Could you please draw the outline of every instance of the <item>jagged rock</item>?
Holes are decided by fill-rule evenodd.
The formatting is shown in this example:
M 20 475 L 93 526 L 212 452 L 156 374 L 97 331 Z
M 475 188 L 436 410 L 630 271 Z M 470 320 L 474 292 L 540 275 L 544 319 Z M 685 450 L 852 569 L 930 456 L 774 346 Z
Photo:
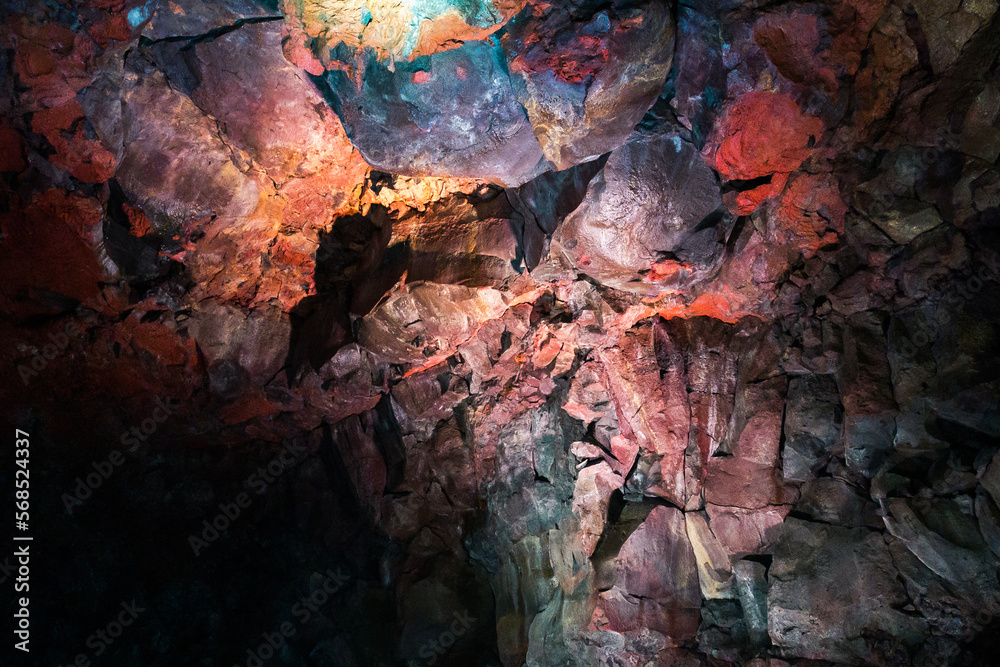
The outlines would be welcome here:
M 500 316 L 506 310 L 500 293 L 490 289 L 475 290 L 459 286 L 416 283 L 395 291 L 375 310 L 363 319 L 358 340 L 364 346 L 396 363 L 415 363 L 433 358 L 443 359 L 452 354 L 457 346 L 471 338 L 482 323 Z
M 801 497 L 795 506 L 795 511 L 808 515 L 814 521 L 850 527 L 866 526 L 877 527 L 880 521 L 875 505 L 843 481 L 830 477 L 822 477 L 803 484 Z
M 704 517 L 699 513 L 689 512 L 685 514 L 687 534 L 695 554 L 702 596 L 707 599 L 732 598 L 731 582 L 732 568 L 728 555 L 719 541 L 710 529 Z
M 804 482 L 810 480 L 823 468 L 839 443 L 840 431 L 840 400 L 833 377 L 820 375 L 792 377 L 789 382 L 784 424 L 783 475 L 787 481 Z
M 794 100 L 784 94 L 760 91 L 744 94 L 727 111 L 716 127 L 714 135 L 705 148 L 710 162 L 723 177 L 738 181 L 749 181 L 745 190 L 740 192 L 731 208 L 741 214 L 749 214 L 764 200 L 777 195 L 784 189 L 790 173 L 796 170 L 809 155 L 811 143 L 822 132 L 823 124 L 820 119 L 804 115 Z
M 923 623 L 896 610 L 906 601 L 906 594 L 898 579 L 889 551 L 881 536 L 862 528 L 851 529 L 788 518 L 781 541 L 775 547 L 773 563 L 768 573 L 770 584 L 768 596 L 768 629 L 772 642 L 784 654 L 845 663 L 870 663 L 882 658 L 870 634 L 877 628 L 911 650 L 919 644 L 926 627 Z
M 292 29 L 293 37 L 302 41 L 301 47 L 311 43 L 312 56 L 329 60 L 329 55 L 318 48 L 320 44 L 334 48 L 340 43 L 359 48 L 371 48 L 381 56 L 409 59 L 452 48 L 465 42 L 482 39 L 499 28 L 524 5 L 524 0 L 475 0 L 471 2 L 445 2 L 441 3 L 407 2 L 394 5 L 384 5 L 353 0 L 338 1 L 322 0 L 306 0 L 299 2 L 283 2 L 283 11 Z
M 180 219 L 206 217 L 212 215 L 234 218 L 248 215 L 257 204 L 260 188 L 257 182 L 246 173 L 247 164 L 220 139 L 216 123 L 208 117 L 185 95 L 170 87 L 166 77 L 138 53 L 134 52 L 127 58 L 123 93 L 129 99 L 122 112 L 123 140 L 128 148 L 116 171 L 116 178 L 130 198 L 148 212 Z
M 505 191 L 511 204 L 521 218 L 520 227 L 524 259 L 527 268 L 535 269 L 548 249 L 548 240 L 565 217 L 579 206 L 586 194 L 589 183 L 604 165 L 605 159 L 597 159 L 560 171 L 549 171 L 515 189 Z
M 916 4 L 914 8 L 927 38 L 927 48 L 931 66 L 938 72 L 945 71 L 957 60 L 965 43 L 996 13 L 997 7 L 989 4 L 967 8 L 949 3 L 935 3 L 922 0 Z
M 713 265 L 722 249 L 721 199 L 717 179 L 691 144 L 675 134 L 638 140 L 613 151 L 601 172 L 591 181 L 586 198 L 555 232 L 551 253 L 568 257 L 579 270 L 614 288 L 644 294 L 657 294 L 662 290 L 683 288 L 691 279 Z
M 844 348 L 844 362 L 837 376 L 837 383 L 845 413 L 844 436 L 845 457 L 849 467 L 870 477 L 877 469 L 885 455 L 893 446 L 896 406 L 889 377 L 882 317 L 876 312 L 864 312 L 852 316 L 845 331 Z
M 90 243 L 92 231 L 101 229 L 102 211 L 98 201 L 64 193 L 57 190 L 51 190 L 38 197 L 37 201 L 15 215 L 5 215 L 0 227 L 6 241 L 0 250 L 2 272 L 1 303 L 4 311 L 24 317 L 53 314 L 62 310 L 61 300 L 69 299 L 81 302 L 104 302 L 99 285 L 103 272 Z M 45 300 L 27 300 L 34 293 L 49 295 Z M 77 230 L 86 232 L 83 239 Z
M 768 585 L 765 566 L 761 563 L 746 560 L 742 560 L 733 565 L 733 573 L 737 598 L 740 602 L 752 645 L 763 648 L 768 642 L 768 612 L 767 595 Z
M 259 662 L 296 603 L 337 581 L 277 652 L 285 664 L 598 665 L 989 665 L 1000 606 L 1000 498 L 999 239 L 998 26 L 996 3 L 920 0 L 911 6 L 853 0 L 791 5 L 726 0 L 689 6 L 639 0 L 592 1 L 166 0 L 9 1 L 0 9 L 0 351 L 12 381 L 0 382 L 4 416 L 30 439 L 34 465 L 51 493 L 32 496 L 41 549 L 34 564 L 59 584 L 58 615 L 45 594 L 31 598 L 36 612 L 60 621 L 33 626 L 37 661 L 56 665 L 123 589 L 149 610 L 105 659 L 133 665 Z
M 434 202 L 422 212 L 410 211 L 400 216 L 392 228 L 396 247 L 391 251 L 402 258 L 394 260 L 392 275 L 393 283 L 402 271 L 406 272 L 408 280 L 460 284 L 472 287 L 498 284 L 522 271 L 523 247 L 512 226 L 513 213 L 505 197 L 493 196 L 482 200 L 455 197 L 446 202 Z
M 791 505 L 769 506 L 758 509 L 746 509 L 739 507 L 727 507 L 706 503 L 706 512 L 710 519 L 712 531 L 732 559 L 770 551 L 781 535 L 785 518 L 791 509 Z
M 674 31 L 670 9 L 664 3 L 617 0 L 606 6 L 591 2 L 563 6 L 531 4 L 505 26 L 502 42 L 518 101 L 523 105 L 547 160 L 560 170 L 591 160 L 624 144 L 631 130 L 641 119 L 661 91 L 672 62 Z
M 348 136 L 368 162 L 377 169 L 413 176 L 446 176 L 482 178 L 508 186 L 522 185 L 548 168 L 523 109 L 514 96 L 500 48 L 489 41 L 471 41 L 458 48 L 392 66 L 381 61 L 371 52 L 357 51 L 353 67 L 355 74 L 333 69 L 326 74 L 328 100 L 341 119 Z
M 719 17 L 707 8 L 678 5 L 676 49 L 676 69 L 675 94 L 670 101 L 671 106 L 676 110 L 680 121 L 692 130 L 699 139 L 699 148 L 712 127 L 716 115 L 721 108 L 727 86 L 726 69 L 723 58 L 723 39 Z
M 637 441 L 641 456 L 646 456 L 651 465 L 640 485 L 643 493 L 661 496 L 680 506 L 684 506 L 688 492 L 684 482 L 684 456 L 687 445 L 690 415 L 683 373 L 673 373 L 661 379 L 661 370 L 648 339 L 650 329 L 640 330 L 627 334 L 620 347 L 600 352 L 600 359 L 607 374 L 610 393 L 623 418 L 619 422 L 618 426 L 628 425 L 626 435 Z
M 278 22 L 248 24 L 209 41 L 197 43 L 193 49 L 193 57 L 185 57 L 170 48 L 174 43 L 160 44 L 157 53 L 165 71 L 175 86 L 183 88 L 198 107 L 224 125 L 226 135 L 233 144 L 248 154 L 279 186 L 290 179 L 312 176 L 321 170 L 341 172 L 338 184 L 345 195 L 363 180 L 364 164 L 353 150 L 338 120 L 303 72 L 286 61 L 281 52 L 282 31 Z
M 972 545 L 955 544 L 930 528 L 917 515 L 907 502 L 900 498 L 893 498 L 887 503 L 888 509 L 883 518 L 890 532 L 905 543 L 908 549 L 936 574 L 953 584 L 977 591 L 975 595 L 984 599 L 997 588 L 994 559 L 986 550 L 979 534 L 969 530 L 977 541 Z
M 193 313 L 187 327 L 209 364 L 219 364 L 227 361 L 236 363 L 258 382 L 272 378 L 282 366 L 290 332 L 290 327 L 287 317 L 276 308 L 255 310 L 247 313 L 224 303 L 206 301 Z M 284 344 L 274 345 L 274 341 L 279 341 Z
M 578 476 L 573 496 L 574 513 L 580 517 L 580 540 L 583 553 L 585 557 L 591 556 L 602 534 L 611 493 L 619 488 L 623 482 L 622 477 L 614 473 L 605 461 L 585 468 Z
M 678 510 L 658 505 L 623 544 L 615 561 L 615 587 L 600 596 L 598 607 L 608 617 L 609 629 L 619 632 L 637 631 L 643 627 L 664 634 L 674 646 L 694 636 L 698 626 L 700 597 L 695 555 L 687 539 L 683 514 Z M 662 563 L 662 567 L 652 570 L 645 565 L 652 561 Z
M 195 38 L 209 33 L 234 27 L 245 21 L 279 17 L 278 12 L 268 10 L 267 3 L 254 0 L 225 0 L 221 2 L 213 2 L 206 0 L 150 0 L 130 10 L 127 17 L 130 26 L 141 29 L 142 36 L 152 41 L 182 37 Z

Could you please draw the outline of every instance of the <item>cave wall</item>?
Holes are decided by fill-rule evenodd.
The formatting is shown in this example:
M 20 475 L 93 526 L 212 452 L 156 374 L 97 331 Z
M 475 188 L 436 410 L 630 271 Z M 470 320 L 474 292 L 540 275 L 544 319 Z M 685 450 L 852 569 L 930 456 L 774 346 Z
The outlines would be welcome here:
M 40 538 L 34 656 L 46 664 L 71 664 L 78 654 L 103 665 L 532 665 L 992 665 L 1000 594 L 1000 238 L 1000 17 L 996 2 L 833 0 L 789 4 L 714 0 L 689 5 L 640 0 L 548 2 L 62 0 L 5 2 L 0 15 L 0 344 L 4 418 L 32 434 L 35 523 Z M 99 654 L 87 638 L 130 599 L 149 611 Z M 259 649 L 284 621 L 293 629 L 265 659 Z M 319 590 L 324 602 L 294 611 Z

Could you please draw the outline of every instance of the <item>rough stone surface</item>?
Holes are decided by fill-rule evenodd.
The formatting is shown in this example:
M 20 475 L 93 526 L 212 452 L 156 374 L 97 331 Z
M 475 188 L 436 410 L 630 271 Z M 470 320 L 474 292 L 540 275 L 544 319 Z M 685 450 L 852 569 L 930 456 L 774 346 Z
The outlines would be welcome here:
M 516 95 L 526 111 L 546 158 L 559 170 L 589 161 L 620 146 L 660 93 L 670 69 L 674 47 L 674 30 L 670 8 L 663 2 L 633 2 L 625 0 L 598 7 L 592 2 L 559 6 L 555 4 L 531 4 L 506 26 L 502 41 Z
M 881 631 L 903 646 L 914 646 L 920 643 L 925 627 L 922 622 L 897 610 L 906 600 L 905 590 L 898 580 L 888 547 L 881 535 L 861 529 L 849 529 L 789 519 L 786 523 L 782 540 L 775 546 L 774 561 L 768 574 L 771 581 L 768 593 L 768 625 L 771 639 L 782 653 L 836 662 L 870 664 L 892 658 L 884 652 L 890 648 L 876 637 Z
M 696 149 L 677 134 L 638 140 L 612 152 L 605 166 L 590 183 L 587 195 L 577 209 L 570 214 L 556 232 L 552 252 L 565 255 L 580 270 L 615 288 L 646 294 L 655 294 L 664 289 L 682 289 L 695 276 L 712 266 L 723 250 L 721 234 L 721 201 L 716 176 L 701 158 Z
M 522 106 L 517 101 L 509 80 L 502 50 L 490 41 L 476 41 L 406 63 L 386 64 L 369 52 L 358 50 L 353 66 L 354 74 L 334 69 L 326 74 L 330 101 L 342 120 L 347 134 L 368 162 L 380 170 L 414 176 L 449 176 L 482 178 L 510 186 L 520 185 L 547 169 L 541 149 Z
M 0 407 L 8 424 L 30 434 L 32 530 L 45 548 L 32 555 L 32 659 L 41 664 L 82 664 L 80 657 L 111 666 L 254 664 L 325 665 L 804 667 L 855 665 L 906 667 L 994 665 L 1000 606 L 1000 217 L 1000 19 L 995 2 L 830 0 L 824 3 L 419 1 L 10 0 L 0 10 Z M 130 599 L 147 611 L 99 656 L 86 639 Z M 288 621 L 294 630 L 270 659 L 261 645 Z M 294 605 L 322 591 L 304 621 Z

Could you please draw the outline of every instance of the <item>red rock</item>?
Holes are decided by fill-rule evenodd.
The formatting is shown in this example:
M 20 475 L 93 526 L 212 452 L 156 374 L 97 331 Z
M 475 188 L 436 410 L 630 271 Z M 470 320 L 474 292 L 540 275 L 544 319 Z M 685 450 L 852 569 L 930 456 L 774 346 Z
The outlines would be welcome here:
M 842 198 L 835 178 L 829 175 L 795 174 L 790 178 L 788 186 L 781 198 L 776 214 L 776 220 L 780 225 L 778 236 L 801 251 L 806 258 L 812 257 L 819 249 L 837 243 L 844 232 L 844 222 L 848 207 Z
M 27 78 L 33 78 L 54 72 L 56 67 L 56 61 L 51 52 L 43 46 L 38 44 L 34 44 L 29 42 L 19 51 L 20 69 L 21 73 Z
M 842 0 L 830 4 L 831 14 L 827 21 L 832 40 L 830 51 L 832 61 L 838 63 L 848 75 L 856 74 L 862 60 L 862 53 L 869 44 L 871 31 L 877 21 L 884 11 L 887 3 L 883 0 Z
M 777 376 L 748 386 L 741 397 L 739 404 L 738 438 L 732 450 L 733 457 L 757 465 L 775 467 L 778 463 L 787 385 L 786 376 Z
M 68 171 L 76 178 L 84 182 L 97 183 L 106 181 L 114 175 L 114 158 L 98 141 L 88 138 L 82 108 L 74 98 L 61 106 L 36 112 L 32 118 L 32 129 L 45 136 L 56 150 L 56 154 L 48 158 L 53 164 Z
M 701 598 L 694 551 L 687 537 L 683 513 L 673 508 L 657 506 L 623 544 L 615 561 L 617 575 L 615 588 L 600 595 L 598 605 L 609 621 L 609 629 L 619 632 L 635 631 L 645 628 L 656 630 L 667 636 L 671 645 L 678 645 L 693 637 L 698 625 Z M 655 568 L 647 567 L 652 561 L 660 565 Z
M 706 509 L 710 522 L 711 530 L 733 560 L 750 555 L 765 552 L 771 548 L 780 537 L 783 521 L 791 509 L 791 505 L 770 506 L 758 509 L 744 509 L 737 507 L 722 507 L 708 502 Z
M 301 68 L 314 76 L 320 76 L 324 74 L 325 68 L 306 45 L 309 38 L 301 27 L 287 22 L 282 22 L 282 45 L 284 57 L 291 63 Z
M 778 173 L 789 173 L 797 169 L 809 154 L 809 138 L 816 138 L 823 129 L 821 120 L 803 115 L 794 100 L 784 94 L 765 92 L 751 92 L 741 97 L 730 107 L 720 122 L 712 149 L 714 153 L 713 163 L 720 173 L 728 178 L 739 179 L 754 179 Z
M 63 6 L 19 2 L 29 16 L 10 15 L 0 38 L 12 76 L 0 93 L 0 358 L 30 365 L 70 321 L 83 330 L 29 382 L 0 383 L 0 409 L 52 437 L 54 462 L 86 459 L 87 432 L 112 444 L 124 425 L 147 419 L 152 396 L 178 396 L 184 416 L 157 434 L 158 460 L 180 462 L 195 483 L 166 488 L 157 466 L 130 465 L 98 493 L 112 510 L 171 500 L 204 506 L 203 478 L 240 484 L 237 465 L 262 444 L 304 437 L 321 456 L 295 466 L 246 522 L 297 521 L 285 547 L 300 554 L 302 528 L 359 566 L 358 589 L 324 610 L 334 629 L 373 610 L 405 609 L 374 650 L 407 661 L 438 633 L 420 615 L 467 610 L 478 619 L 442 659 L 453 664 L 531 664 L 712 665 L 793 663 L 935 664 L 974 627 L 976 604 L 996 591 L 998 466 L 987 465 L 996 430 L 997 271 L 990 270 L 1000 183 L 995 163 L 998 80 L 988 66 L 992 9 L 835 0 L 820 6 L 678 5 L 676 77 L 662 90 L 673 20 L 646 0 L 559 6 L 538 1 L 489 41 L 519 2 L 488 3 L 497 13 L 409 20 L 406 6 L 354 35 L 432 59 L 331 63 L 334 31 L 305 36 L 306 21 L 243 21 L 271 10 L 244 0 L 156 2 L 140 44 L 122 14 L 140 1 L 84 0 Z M 505 189 L 473 179 L 402 177 L 416 155 L 436 165 L 438 141 L 399 157 L 444 123 L 456 151 L 478 146 L 459 166 L 475 174 L 497 159 L 513 185 L 551 166 L 526 149 L 544 136 L 547 160 L 589 159 L 621 140 L 610 156 Z M 383 171 L 370 171 L 338 122 L 334 86 L 341 75 L 372 92 L 338 100 L 365 106 L 369 148 L 384 150 Z M 319 627 L 317 660 L 364 662 L 342 640 Z M 131 276 L 132 253 L 163 258 L 161 273 Z M 256 532 L 236 530 L 212 549 L 251 547 Z M 361 0 L 346 0 L 342 16 L 362 21 Z M 507 123 L 484 102 L 502 92 Z M 266 581 L 264 594 L 282 600 L 289 591 Z M 868 205 L 887 194 L 894 199 L 880 215 Z M 936 493 L 918 516 L 903 509 Z M 526 48 L 509 50 L 517 23 Z M 378 30 L 405 26 L 412 41 Z M 868 495 L 889 505 L 881 519 Z
M 107 47 L 111 41 L 129 41 L 132 37 L 132 29 L 128 22 L 125 14 L 116 14 L 108 19 L 91 27 L 88 31 L 88 33 L 100 47 Z
M 789 14 L 770 14 L 756 22 L 753 29 L 754 39 L 764 50 L 783 76 L 796 83 L 811 84 L 821 84 L 829 94 L 837 91 L 836 72 L 824 62 L 830 54 L 821 48 L 820 17 L 801 11 L 794 11 Z
M 764 199 L 776 196 L 781 192 L 788 174 L 798 169 L 811 152 L 811 142 L 819 140 L 824 125 L 820 119 L 804 115 L 791 97 L 780 93 L 754 91 L 741 96 L 725 113 L 719 121 L 712 138 L 705 148 L 705 153 L 710 163 L 727 179 L 745 180 L 772 177 L 768 188 L 744 199 L 739 206 L 739 213 L 746 214 Z
M 713 504 L 754 509 L 790 502 L 794 499 L 794 491 L 783 487 L 780 471 L 772 467 L 733 457 L 714 457 L 706 463 L 705 497 L 706 501 Z
M 661 379 L 661 373 L 650 342 L 643 343 L 641 329 L 624 337 L 619 347 L 602 350 L 599 357 L 607 374 L 610 391 L 617 409 L 618 424 L 628 424 L 640 449 L 655 456 L 659 463 L 659 474 L 647 491 L 663 497 L 680 506 L 684 505 L 687 499 L 684 481 L 684 458 L 690 425 L 690 411 L 687 400 L 687 389 L 682 375 L 670 374 Z
M 630 471 L 639 452 L 639 444 L 632 439 L 626 438 L 620 435 L 616 435 L 611 438 L 611 453 L 615 460 L 612 465 L 619 474 L 626 474 Z
M 77 228 L 93 229 L 101 224 L 103 209 L 98 201 L 51 189 L 37 196 L 37 200 L 23 210 L 5 214 L 0 219 L 4 240 L 0 247 L 0 308 L 9 313 L 44 313 L 48 308 L 42 305 L 46 300 L 43 295 L 47 292 L 84 302 L 100 297 L 99 285 L 104 275 L 92 247 L 76 232 Z M 34 302 L 24 302 L 26 296 L 35 298 Z
M 164 365 L 183 365 L 193 363 L 194 351 L 188 341 L 182 338 L 173 330 L 165 327 L 161 322 L 137 322 L 133 317 L 125 321 L 132 325 L 128 333 L 129 337 L 128 344 L 138 350 L 145 350 Z
M 570 416 L 581 421 L 585 424 L 589 424 L 604 415 L 601 413 L 594 412 L 585 406 L 568 400 L 562 407 Z
M 580 526 L 577 538 L 584 556 L 588 558 L 592 555 L 604 529 L 609 500 L 612 493 L 625 482 L 621 476 L 613 472 L 605 461 L 583 469 L 578 475 L 573 495 L 573 512 L 579 518 Z

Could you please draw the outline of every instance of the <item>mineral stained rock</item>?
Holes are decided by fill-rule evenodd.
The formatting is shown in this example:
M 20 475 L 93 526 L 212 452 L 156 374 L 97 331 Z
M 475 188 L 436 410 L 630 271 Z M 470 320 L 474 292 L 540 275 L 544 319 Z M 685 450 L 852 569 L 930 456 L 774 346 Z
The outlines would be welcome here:
M 563 170 L 595 159 L 621 146 L 663 89 L 673 59 L 674 31 L 671 11 L 663 1 L 637 3 L 622 1 L 605 8 L 593 2 L 559 8 L 548 3 L 531 3 L 504 24 L 515 4 L 465 3 L 460 10 L 484 26 L 463 37 L 461 29 L 442 46 L 422 46 L 425 35 L 444 36 L 443 17 L 455 17 L 454 7 L 405 5 L 385 14 L 405 23 L 388 28 L 365 6 L 342 3 L 286 3 L 299 32 L 304 30 L 314 55 L 290 58 L 311 73 L 325 77 L 329 97 L 351 139 L 370 164 L 385 171 L 411 175 L 476 177 L 509 186 L 518 186 L 549 169 Z M 501 20 L 491 30 L 486 27 L 490 20 Z M 415 18 L 406 26 L 407 8 Z M 488 34 L 502 24 L 500 36 Z M 301 46 L 299 33 L 291 37 Z M 360 15 L 363 24 L 353 25 Z
M 586 197 L 556 231 L 551 252 L 565 256 L 581 271 L 616 289 L 652 295 L 669 288 L 683 288 L 694 274 L 703 274 L 721 254 L 724 241 L 721 230 L 724 225 L 722 204 L 717 175 L 705 164 L 696 148 L 677 134 L 640 139 L 613 151 L 603 169 L 591 180 Z
M 336 69 L 326 74 L 329 99 L 342 120 L 347 134 L 368 162 L 380 170 L 414 176 L 450 176 L 483 178 L 509 186 L 518 186 L 544 171 L 547 165 L 524 110 L 515 97 L 500 48 L 490 40 L 470 42 L 458 48 L 415 59 L 409 62 L 387 63 L 379 60 L 372 51 L 357 51 L 350 73 Z
M 611 665 L 952 667 L 995 664 L 1000 597 L 1000 129 L 1000 13 L 995 2 L 844 0 L 799 3 L 491 0 L 93 0 L 10 3 L 0 8 L 0 346 L 4 367 L 0 406 L 11 424 L 32 435 L 32 508 L 40 543 L 33 649 L 43 664 L 76 664 L 99 615 L 129 600 L 148 610 L 101 658 L 106 665 L 281 664 L 536 667 Z
M 660 93 L 672 62 L 674 30 L 671 12 L 667 4 L 655 0 L 651 2 L 614 2 L 607 6 L 592 2 L 566 5 L 532 3 L 505 26 L 502 42 L 518 99 L 525 109 L 547 159 L 559 170 L 589 161 L 620 146 Z
M 405 0 L 401 2 L 369 2 L 362 0 L 283 0 L 281 6 L 288 20 L 292 38 L 299 42 L 294 47 L 316 51 L 317 43 L 335 46 L 339 43 L 352 47 L 373 49 L 379 56 L 410 59 L 457 47 L 466 42 L 480 40 L 494 32 L 523 7 L 525 0 L 479 0 L 450 2 L 446 0 Z

